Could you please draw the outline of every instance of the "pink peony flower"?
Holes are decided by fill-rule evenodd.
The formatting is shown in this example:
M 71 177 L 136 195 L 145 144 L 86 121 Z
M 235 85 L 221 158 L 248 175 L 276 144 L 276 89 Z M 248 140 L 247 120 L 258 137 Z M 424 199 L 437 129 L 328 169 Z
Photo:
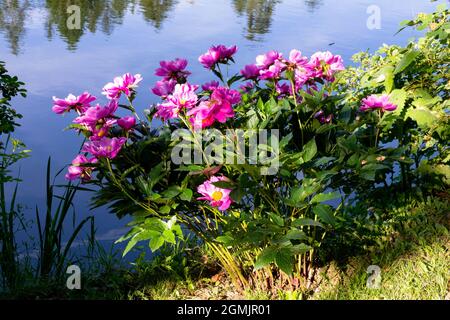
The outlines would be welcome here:
M 177 118 L 179 114 L 182 109 L 190 109 L 196 106 L 198 101 L 198 97 L 195 92 L 199 88 L 196 86 L 185 83 L 186 84 L 177 84 L 174 90 L 173 94 L 167 97 L 167 102 L 160 104 L 156 105 L 157 111 L 154 115 L 164 121 L 171 119 Z
M 202 89 L 205 91 L 212 91 L 216 89 L 218 86 L 219 88 L 220 83 L 217 81 L 213 80 L 213 81 L 206 83 L 203 85 L 202 84 Z
M 66 179 L 73 181 L 73 180 L 80 179 L 85 182 L 91 180 L 91 174 L 94 168 L 90 167 L 86 167 L 82 165 L 87 164 L 93 164 L 99 161 L 95 158 L 88 159 L 83 155 L 79 155 L 72 161 L 72 165 L 68 168 L 68 173 L 65 175 Z
M 282 59 L 282 54 L 276 51 L 269 51 L 268 53 L 261 55 L 257 56 L 256 59 L 256 66 L 260 68 L 261 69 L 267 69 L 275 63 L 275 61 Z
M 130 131 L 131 130 L 135 127 L 136 123 L 136 121 L 135 117 L 131 116 L 127 116 L 117 120 L 117 124 L 123 129 L 126 131 Z
M 132 92 L 138 85 L 143 79 L 140 74 L 133 75 L 129 73 L 127 73 L 122 76 L 114 78 L 114 81 L 109 83 L 104 86 L 103 90 L 103 94 L 107 96 L 107 98 L 112 99 L 119 99 L 122 93 L 129 97 L 130 97 Z
M 276 60 L 273 65 L 270 66 L 266 69 L 261 70 L 260 73 L 260 78 L 261 80 L 278 79 L 281 77 L 282 72 L 286 70 L 286 65 L 282 62 Z
M 217 45 L 219 46 L 214 46 L 210 48 L 207 52 L 199 57 L 199 61 L 204 67 L 208 69 L 212 69 L 216 64 L 221 63 L 227 63 L 233 56 L 238 50 L 237 46 L 233 46 L 227 47 L 223 45 Z
M 165 103 L 159 104 L 156 107 L 157 110 L 155 114 L 155 117 L 159 118 L 164 121 L 171 119 L 179 118 L 178 117 L 180 110 L 179 106 L 178 106 L 170 101 Z
M 360 111 L 364 112 L 367 111 L 372 111 L 377 109 L 381 109 L 383 111 L 395 111 L 397 108 L 397 106 L 389 101 L 390 97 L 391 96 L 384 94 L 386 95 L 378 96 L 376 95 L 372 95 L 362 100 L 362 105 L 360 109 Z
M 292 86 L 287 83 L 277 83 L 275 87 L 277 94 L 278 92 L 279 98 L 280 98 L 291 95 L 292 91 Z
M 187 115 L 191 117 L 190 120 L 195 129 L 203 129 L 211 126 L 217 121 L 224 124 L 228 118 L 233 118 L 234 114 L 233 105 L 239 103 L 241 100 L 241 96 L 238 91 L 220 87 L 212 93 L 210 100 L 201 102 L 199 106 L 189 111 Z
M 162 97 L 164 100 L 168 96 L 172 94 L 174 90 L 177 83 L 177 81 L 172 79 L 168 79 L 170 80 L 164 80 L 158 81 L 152 91 L 155 95 Z
M 315 79 L 315 73 L 311 70 L 313 69 L 305 68 L 297 68 L 294 75 L 295 81 L 295 85 L 297 90 L 308 84 L 314 86 L 315 84 L 314 77 Z
M 168 101 L 178 106 L 180 109 L 185 108 L 191 108 L 195 106 L 198 100 L 198 96 L 195 92 L 198 88 L 198 86 L 185 83 L 186 84 L 177 84 L 172 95 L 167 98 Z
M 73 122 L 79 124 L 84 125 L 88 127 L 95 127 L 100 121 L 105 122 L 108 118 L 113 117 L 118 107 L 118 103 L 117 100 L 111 100 L 107 106 L 103 107 L 99 105 L 92 107 L 88 108 L 82 115 L 76 118 Z
M 318 52 L 312 55 L 309 64 L 312 70 L 314 70 L 314 76 L 318 78 L 324 78 L 329 81 L 334 81 L 334 74 L 338 71 L 346 70 L 345 69 L 342 57 L 338 55 L 333 55 L 331 52 L 327 51 L 325 52 Z
M 104 158 L 113 159 L 117 156 L 121 149 L 124 144 L 126 143 L 127 139 L 122 137 L 123 138 L 104 138 L 98 141 L 89 141 L 84 144 L 82 151 L 90 153 L 97 158 Z
M 295 49 L 293 49 L 290 53 L 289 59 L 288 62 L 289 63 L 296 66 L 297 67 L 303 67 L 303 68 L 307 66 L 309 61 L 307 57 L 304 56 L 303 57 L 301 52 Z
M 209 180 L 205 181 L 202 185 L 198 186 L 197 191 L 203 196 L 196 199 L 202 201 L 209 201 L 211 206 L 216 207 L 222 211 L 226 211 L 230 207 L 232 203 L 232 199 L 230 197 L 231 189 L 224 189 L 216 187 L 213 183 L 221 181 L 227 181 L 228 179 L 222 176 L 218 177 L 213 176 Z
M 79 113 L 85 112 L 90 106 L 91 102 L 95 101 L 96 99 L 95 97 L 86 92 L 77 97 L 71 94 L 64 99 L 60 99 L 53 96 L 54 105 L 51 110 L 57 114 L 62 114 L 74 110 Z
M 156 69 L 155 75 L 159 76 L 164 77 L 165 80 L 171 80 L 169 79 L 175 80 L 179 82 L 184 82 L 191 73 L 185 70 L 189 62 L 185 59 L 178 58 L 172 61 L 160 61 L 160 68 Z
M 240 71 L 240 72 L 244 77 L 245 79 L 249 80 L 251 79 L 256 80 L 258 77 L 260 73 L 260 68 L 257 66 L 253 64 L 249 65 L 246 65 L 243 70 Z
M 109 120 L 105 120 L 105 122 L 90 127 L 89 130 L 91 133 L 91 137 L 90 135 L 89 140 L 93 141 L 97 141 L 103 139 L 103 138 L 108 136 L 111 128 L 117 123 L 117 120 L 113 119 L 107 119 Z

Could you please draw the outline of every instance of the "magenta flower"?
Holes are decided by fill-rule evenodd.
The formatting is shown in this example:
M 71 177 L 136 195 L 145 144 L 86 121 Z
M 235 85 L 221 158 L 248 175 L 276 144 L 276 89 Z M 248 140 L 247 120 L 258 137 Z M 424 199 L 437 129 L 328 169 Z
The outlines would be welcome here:
M 230 197 L 231 189 L 224 189 L 216 187 L 213 183 L 221 181 L 228 181 L 227 177 L 220 176 L 222 177 L 218 177 L 212 176 L 209 180 L 205 181 L 202 185 L 198 186 L 197 191 L 199 193 L 203 196 L 196 199 L 198 200 L 211 202 L 210 203 L 211 206 L 216 207 L 221 211 L 226 211 L 230 207 L 232 203 L 232 199 Z
M 185 59 L 178 58 L 172 61 L 160 61 L 160 68 L 156 69 L 155 75 L 163 77 L 166 81 L 171 79 L 176 81 L 181 82 L 185 81 L 187 77 L 191 74 L 190 72 L 185 70 L 189 62 Z
M 140 74 L 133 75 L 129 73 L 127 73 L 122 76 L 114 78 L 114 81 L 109 83 L 104 86 L 103 90 L 103 94 L 107 96 L 107 98 L 112 99 L 119 99 L 122 93 L 129 97 L 130 97 L 133 91 L 143 79 Z
M 162 80 L 157 82 L 154 88 L 151 89 L 154 94 L 161 97 L 165 99 L 170 95 L 172 94 L 174 90 L 177 83 L 177 81 L 172 79 L 168 79 L 170 80 Z
M 255 87 L 255 83 L 253 82 L 247 82 L 243 84 L 239 87 L 243 92 L 247 92 L 251 90 Z
M 308 68 L 296 68 L 294 76 L 295 80 L 296 90 L 298 90 L 303 87 L 303 86 L 308 84 L 314 86 L 315 84 L 315 74 L 312 69 Z
M 108 118 L 113 117 L 118 107 L 118 103 L 117 100 L 111 100 L 107 106 L 103 107 L 99 105 L 92 107 L 88 108 L 83 114 L 75 119 L 74 122 L 75 123 L 83 125 L 90 127 L 95 127 L 100 121 L 105 123 Z
M 328 51 L 324 52 L 318 52 L 312 55 L 311 59 L 309 63 L 310 67 L 314 70 L 314 76 L 318 78 L 324 78 L 329 81 L 334 81 L 334 74 L 338 71 L 346 70 L 345 69 L 342 57 L 338 55 L 333 55 L 331 52 Z
M 156 107 L 157 110 L 155 114 L 155 117 L 159 118 L 164 121 L 171 119 L 179 118 L 178 117 L 180 110 L 179 106 L 171 102 L 165 102 L 167 103 L 158 104 Z
M 267 69 L 275 63 L 275 61 L 278 61 L 282 59 L 282 54 L 276 51 L 269 51 L 268 53 L 261 55 L 257 56 L 256 59 L 256 66 L 260 68 L 261 69 Z
M 210 48 L 207 52 L 199 57 L 199 61 L 204 67 L 208 69 L 212 69 L 216 64 L 221 63 L 228 63 L 228 61 L 232 59 L 233 56 L 238 50 L 237 46 L 233 46 L 227 47 L 223 45 L 217 45 L 219 46 L 214 46 Z
M 89 141 L 84 144 L 82 151 L 90 153 L 97 158 L 104 158 L 113 159 L 117 156 L 121 149 L 124 144 L 126 143 L 127 139 L 122 137 L 123 138 L 104 138 L 98 141 Z
M 251 65 L 246 65 L 243 70 L 240 71 L 240 72 L 244 77 L 245 79 L 249 80 L 251 79 L 256 80 L 258 77 L 260 73 L 260 68 L 257 66 L 253 64 L 249 64 Z
M 295 49 L 293 49 L 290 53 L 288 63 L 289 63 L 296 66 L 297 67 L 301 67 L 305 68 L 308 64 L 309 61 L 307 57 L 303 56 L 301 52 Z
M 108 119 L 103 122 L 98 124 L 94 126 L 89 127 L 88 129 L 91 133 L 89 140 L 93 141 L 97 141 L 100 140 L 109 135 L 110 130 L 117 122 L 117 120 L 113 119 Z
M 292 86 L 287 83 L 277 83 L 275 86 L 276 92 L 278 93 L 279 97 L 280 98 L 291 95 L 292 91 Z
M 198 86 L 185 83 L 186 84 L 177 84 L 172 95 L 167 98 L 167 100 L 175 105 L 180 109 L 185 108 L 189 109 L 195 106 L 198 100 L 198 96 L 195 92 L 198 88 Z
M 397 108 L 397 106 L 389 101 L 390 97 L 391 96 L 384 94 L 386 95 L 378 96 L 376 95 L 372 95 L 362 100 L 362 105 L 360 109 L 360 111 L 364 112 L 367 111 L 372 111 L 377 109 L 381 109 L 383 111 L 395 111 Z
M 241 96 L 238 91 L 220 87 L 212 93 L 210 100 L 201 102 L 199 106 L 189 111 L 187 115 L 191 117 L 190 120 L 195 129 L 203 129 L 212 126 L 217 121 L 224 124 L 228 118 L 233 118 L 234 114 L 233 105 L 239 103 L 241 100 Z
M 203 85 L 202 84 L 202 89 L 205 91 L 213 91 L 217 88 L 219 87 L 220 83 L 217 81 L 213 80 L 213 81 L 206 83 Z
M 327 116 L 326 117 L 324 111 L 320 110 L 322 111 L 317 112 L 314 117 L 316 119 L 322 124 L 327 124 L 331 123 L 332 119 L 333 119 L 333 115 L 331 114 Z
M 68 168 L 68 173 L 65 175 L 66 179 L 73 181 L 73 180 L 80 179 L 85 182 L 90 181 L 91 179 L 91 174 L 93 170 L 93 167 L 87 167 L 82 165 L 89 164 L 95 164 L 98 160 L 95 158 L 88 159 L 83 155 L 79 155 L 72 161 L 72 165 Z
M 286 65 L 282 62 L 278 60 L 276 60 L 273 65 L 270 66 L 266 69 L 264 69 L 260 71 L 260 80 L 278 79 L 280 78 L 282 73 L 286 70 Z
M 127 116 L 117 120 L 117 124 L 123 129 L 126 131 L 129 131 L 134 128 L 136 124 L 136 120 L 135 117 L 131 116 Z
M 51 110 L 57 114 L 62 114 L 74 110 L 79 113 L 83 113 L 89 108 L 91 103 L 97 99 L 93 96 L 86 92 L 77 97 L 72 94 L 68 95 L 65 99 L 60 99 L 53 96 L 54 105 Z

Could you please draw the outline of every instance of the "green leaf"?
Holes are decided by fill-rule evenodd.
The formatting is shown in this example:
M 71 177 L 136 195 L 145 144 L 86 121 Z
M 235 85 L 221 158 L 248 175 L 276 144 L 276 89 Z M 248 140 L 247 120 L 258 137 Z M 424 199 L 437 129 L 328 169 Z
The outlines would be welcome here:
M 270 213 L 269 215 L 273 222 L 279 226 L 282 227 L 284 226 L 284 219 L 281 217 L 273 213 Z
M 275 261 L 277 265 L 281 270 L 282 271 L 288 275 L 292 275 L 293 263 L 293 258 L 290 249 L 286 248 L 281 248 L 277 253 L 275 259 Z
M 184 201 L 191 201 L 193 196 L 193 191 L 190 189 L 184 189 L 180 195 L 180 199 Z
M 316 195 L 312 198 L 311 203 L 320 203 L 335 199 L 340 198 L 340 196 L 341 196 L 339 192 L 333 192 L 331 193 L 326 193 L 328 194 L 321 193 Z
M 321 221 L 327 224 L 329 224 L 333 226 L 336 224 L 336 220 L 334 216 L 333 215 L 333 211 L 331 207 L 327 205 L 321 204 L 319 204 L 313 208 L 313 212 L 318 216 Z
M 414 62 L 417 57 L 419 56 L 420 52 L 415 50 L 411 50 L 404 54 L 403 58 L 402 58 L 398 64 L 395 69 L 394 74 L 397 74 L 403 71 L 410 65 Z
M 307 239 L 305 232 L 295 229 L 291 229 L 293 230 L 289 230 L 286 235 L 285 238 L 289 240 L 303 240 Z
M 182 188 L 181 188 L 178 186 L 171 186 L 166 190 L 165 190 L 162 194 L 164 198 L 171 199 L 177 196 L 182 192 Z
M 312 250 L 313 249 L 312 247 L 307 245 L 303 243 L 300 244 L 296 245 L 294 245 L 291 249 L 291 251 L 293 255 L 304 254 Z
M 216 238 L 216 241 L 220 243 L 222 243 L 226 245 L 229 245 L 233 243 L 234 239 L 234 238 L 228 235 L 223 235 L 225 236 L 220 236 Z
M 434 127 L 439 118 L 438 118 L 434 112 L 424 107 L 419 107 L 421 108 L 409 109 L 408 111 L 406 115 L 406 116 L 411 118 L 412 119 L 417 122 L 418 126 L 424 129 L 428 129 Z
M 149 246 L 152 252 L 156 252 L 164 243 L 165 242 L 163 237 L 161 236 L 156 236 L 152 238 L 149 243 Z
M 175 238 L 175 234 L 170 230 L 165 230 L 162 234 L 162 238 L 167 242 L 172 243 L 170 244 L 175 244 L 176 242 Z
M 317 153 L 317 147 L 315 139 L 313 139 L 307 143 L 303 148 L 302 155 L 303 160 L 305 163 L 310 161 L 314 158 Z
M 390 102 L 391 102 L 397 106 L 397 108 L 393 113 L 399 115 L 397 114 L 401 114 L 404 108 L 407 97 L 407 92 L 403 89 L 395 89 L 397 90 L 393 90 L 390 94 Z
M 137 237 L 133 237 L 128 243 L 123 253 L 123 257 L 125 257 L 135 246 L 138 242 L 139 241 L 135 238 Z
M 171 207 L 166 205 L 166 206 L 161 207 L 159 210 L 160 213 L 165 214 L 169 214 L 171 210 Z
M 323 228 L 325 227 L 319 222 L 308 218 L 300 218 L 293 221 L 292 225 L 296 227 L 305 226 L 315 226 Z
M 266 247 L 257 258 L 255 262 L 255 269 L 258 270 L 263 268 L 267 266 L 275 260 L 275 258 L 277 251 L 275 247 Z

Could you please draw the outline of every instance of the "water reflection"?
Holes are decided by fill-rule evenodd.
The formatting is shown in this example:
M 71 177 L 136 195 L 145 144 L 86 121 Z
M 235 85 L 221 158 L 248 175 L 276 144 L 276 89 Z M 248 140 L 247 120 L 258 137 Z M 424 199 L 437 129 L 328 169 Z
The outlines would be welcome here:
M 29 9 L 30 5 L 28 1 L 12 0 L 0 0 L 0 32 L 3 33 L 9 44 L 11 52 L 15 55 L 19 54 L 20 48 L 20 42 L 25 33 L 26 11 Z
M 313 12 L 317 9 L 323 4 L 323 0 L 305 0 L 305 5 L 307 6 L 308 10 L 308 11 Z
M 44 26 L 47 37 L 50 41 L 56 36 L 61 37 L 67 44 L 69 50 L 76 50 L 79 41 L 87 32 L 94 33 L 99 31 L 111 36 L 115 27 L 124 23 L 125 16 L 128 12 L 132 14 L 138 13 L 156 29 L 160 29 L 179 0 L 52 0 L 41 0 L 33 1 L 31 6 L 29 0 L 0 0 L 0 29 L 9 44 L 11 52 L 15 55 L 20 54 L 20 42 L 24 36 L 26 28 L 27 14 L 30 9 L 44 9 Z M 245 36 L 249 41 L 262 41 L 262 36 L 270 31 L 273 16 L 276 6 L 283 0 L 228 0 L 239 16 L 245 16 L 247 22 L 244 30 Z M 81 10 L 81 29 L 68 29 L 67 20 L 72 13 L 68 13 L 67 8 L 71 5 L 78 5 Z M 315 0 L 306 0 L 309 6 L 314 6 Z
M 255 41 L 261 40 L 261 36 L 269 32 L 271 26 L 273 13 L 277 4 L 281 2 L 281 0 L 233 0 L 234 6 L 239 15 L 247 15 L 247 24 L 245 32 L 245 37 L 250 40 Z
M 154 27 L 158 29 L 162 27 L 162 22 L 168 17 L 168 13 L 170 12 L 177 2 L 176 0 L 141 0 L 140 3 L 141 10 L 146 21 L 150 22 Z
M 69 50 L 75 50 L 78 42 L 83 35 L 87 31 L 94 33 L 99 29 L 104 33 L 109 35 L 114 31 L 114 26 L 122 24 L 124 16 L 130 2 L 134 2 L 127 0 L 97 0 L 93 1 L 87 0 L 46 0 L 45 7 L 48 13 L 46 24 L 47 38 L 52 39 L 56 31 L 67 43 Z M 67 13 L 67 8 L 71 5 L 78 5 L 81 10 L 81 27 L 79 30 L 73 29 L 69 29 L 67 25 L 67 20 L 71 14 Z

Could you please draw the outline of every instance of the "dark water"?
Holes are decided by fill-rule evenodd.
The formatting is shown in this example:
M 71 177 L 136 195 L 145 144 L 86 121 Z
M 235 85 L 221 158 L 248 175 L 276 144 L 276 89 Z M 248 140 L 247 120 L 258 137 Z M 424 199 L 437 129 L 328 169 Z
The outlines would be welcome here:
M 213 44 L 238 44 L 239 52 L 236 59 L 239 66 L 253 62 L 256 55 L 274 49 L 287 53 L 294 47 L 309 55 L 318 50 L 329 50 L 344 57 L 348 65 L 353 53 L 363 50 L 373 51 L 384 43 L 405 44 L 408 39 L 419 34 L 408 30 L 394 37 L 400 21 L 410 19 L 420 12 L 431 12 L 438 2 L 433 4 L 426 0 L 127 0 L 68 0 L 0 0 L 0 60 L 6 61 L 8 69 L 26 83 L 29 98 L 16 100 L 15 106 L 24 116 L 16 135 L 32 150 L 32 157 L 22 162 L 21 175 L 24 181 L 21 187 L 19 201 L 31 208 L 24 212 L 32 218 L 35 204 L 43 205 L 45 167 L 48 156 L 52 156 L 55 168 L 60 168 L 70 162 L 78 152 L 81 141 L 73 132 L 63 132 L 63 128 L 72 121 L 70 117 L 60 118 L 51 112 L 52 96 L 65 97 L 70 93 L 78 94 L 86 90 L 100 97 L 101 88 L 115 76 L 126 72 L 141 73 L 144 78 L 137 103 L 141 111 L 157 101 L 148 90 L 157 79 L 153 74 L 160 60 L 184 57 L 190 60 L 189 70 L 193 71 L 192 82 L 203 83 L 212 77 L 197 62 L 197 57 Z M 95 213 L 99 239 L 105 241 L 118 238 L 125 223 L 103 209 L 88 211 L 89 193 L 77 197 L 77 211 L 80 219 Z M 66 23 L 66 9 L 69 4 L 80 4 L 82 16 L 82 30 L 68 30 Z M 366 11 L 370 5 L 377 5 L 381 10 L 381 30 L 368 30 L 366 23 L 369 16 Z

